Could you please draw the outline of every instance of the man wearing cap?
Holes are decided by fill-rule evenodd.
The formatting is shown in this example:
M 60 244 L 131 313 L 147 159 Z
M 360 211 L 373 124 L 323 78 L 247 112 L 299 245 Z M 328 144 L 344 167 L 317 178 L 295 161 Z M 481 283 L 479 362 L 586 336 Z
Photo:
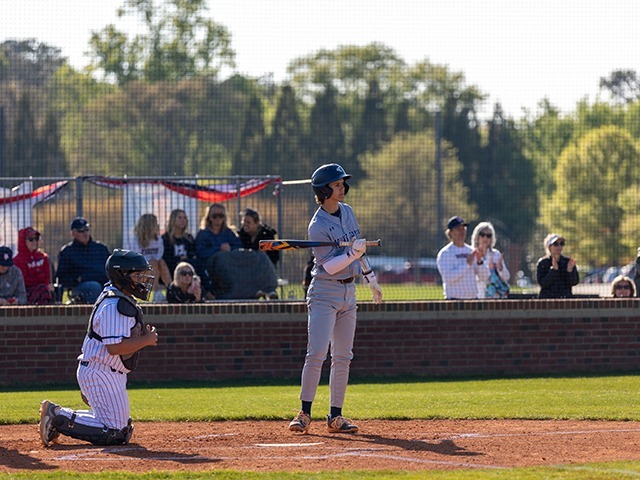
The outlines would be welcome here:
M 62 247 L 58 257 L 58 268 L 56 274 L 58 282 L 62 284 L 65 289 L 72 290 L 73 297 L 79 303 L 95 303 L 104 286 L 108 281 L 105 270 L 105 264 L 110 254 L 109 250 L 103 243 L 93 240 L 90 234 L 90 225 L 84 217 L 77 217 L 72 222 L 70 228 L 73 240 Z
M 460 216 L 454 216 L 449 219 L 445 233 L 451 241 L 438 252 L 437 259 L 437 266 L 442 278 L 445 299 L 474 299 L 478 298 L 477 278 L 487 280 L 481 276 L 487 276 L 488 269 L 480 267 L 483 263 L 482 255 L 465 242 L 467 234 L 467 224 Z
M 5 305 L 22 305 L 26 304 L 26 290 L 22 273 L 19 268 L 14 265 L 12 251 L 9 247 L 1 246 L 0 249 L 0 306 Z

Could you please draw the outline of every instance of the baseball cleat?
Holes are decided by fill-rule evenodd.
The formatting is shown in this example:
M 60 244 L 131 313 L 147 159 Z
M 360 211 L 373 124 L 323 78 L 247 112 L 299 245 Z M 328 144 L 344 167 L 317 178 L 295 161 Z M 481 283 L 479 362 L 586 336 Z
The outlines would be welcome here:
M 53 425 L 53 420 L 56 415 L 56 410 L 59 406 L 47 400 L 41 402 L 39 413 L 40 412 L 39 432 L 42 442 L 45 447 L 56 442 L 60 434 Z
M 328 431 L 331 433 L 357 433 L 359 429 L 356 425 L 352 424 L 351 421 L 346 419 L 340 415 L 332 418 L 330 415 L 327 415 L 327 421 Z
M 289 424 L 289 431 L 296 432 L 306 434 L 310 428 L 311 420 L 310 416 L 301 410 L 297 415 Z

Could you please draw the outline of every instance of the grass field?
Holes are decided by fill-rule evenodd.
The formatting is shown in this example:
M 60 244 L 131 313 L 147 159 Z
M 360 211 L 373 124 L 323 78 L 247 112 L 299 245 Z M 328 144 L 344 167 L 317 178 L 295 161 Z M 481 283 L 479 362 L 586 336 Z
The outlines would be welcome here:
M 451 380 L 438 380 L 407 378 L 360 381 L 353 381 L 349 387 L 345 413 L 356 419 L 589 419 L 640 421 L 638 394 L 640 390 L 640 377 L 633 375 L 610 375 L 533 378 L 494 378 Z M 298 405 L 299 386 L 294 382 L 246 383 L 133 385 L 129 389 L 133 415 L 137 422 L 167 420 L 212 421 L 254 419 L 278 419 L 286 422 Z M 428 478 L 448 480 L 457 479 L 583 479 L 640 478 L 640 461 L 545 468 L 512 469 L 496 471 L 428 471 Z M 82 408 L 76 385 L 58 387 L 4 388 L 0 395 L 0 423 L 9 424 L 23 423 L 36 424 L 38 419 L 38 403 L 45 398 L 75 408 Z M 87 477 L 105 479 L 117 478 L 174 479 L 201 478 L 334 479 L 379 478 L 402 479 L 425 478 L 426 473 L 390 472 L 284 473 L 254 474 L 215 471 L 204 474 L 159 472 L 140 475 L 125 473 L 100 473 Z M 0 478 L 27 478 L 46 479 L 85 478 L 65 472 L 31 472 L 27 474 L 0 474 Z M 328 404 L 328 388 L 324 383 L 319 389 L 316 404 Z M 326 413 L 318 408 L 314 415 L 320 418 Z

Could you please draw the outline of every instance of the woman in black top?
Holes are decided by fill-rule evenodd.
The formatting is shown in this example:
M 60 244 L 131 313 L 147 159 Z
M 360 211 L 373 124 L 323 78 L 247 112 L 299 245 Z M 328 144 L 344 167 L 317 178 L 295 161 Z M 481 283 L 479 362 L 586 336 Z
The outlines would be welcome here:
M 242 228 L 238 234 L 243 244 L 243 249 L 259 250 L 259 240 L 272 240 L 276 239 L 277 234 L 276 230 L 262 222 L 258 212 L 250 208 L 246 208 L 243 213 L 242 220 Z M 275 267 L 280 257 L 280 251 L 267 251 L 266 253 Z
M 572 291 L 572 286 L 579 284 L 579 276 L 576 264 L 576 260 L 572 257 L 563 256 L 562 252 L 565 245 L 565 240 L 563 236 L 551 233 L 545 238 L 544 244 L 547 255 L 539 259 L 537 265 L 537 281 L 540 286 L 539 298 L 551 299 L 554 298 L 570 298 L 573 296 Z
M 170 274 L 173 276 L 177 264 L 182 261 L 187 261 L 193 264 L 195 259 L 195 242 L 194 238 L 188 231 L 188 220 L 186 212 L 180 209 L 175 209 L 170 214 L 166 227 L 166 231 L 162 236 L 164 247 L 164 251 L 163 258 L 168 267 Z
M 192 265 L 186 262 L 180 262 L 176 267 L 174 274 L 173 280 L 167 289 L 166 299 L 168 303 L 196 303 L 201 301 L 202 297 L 202 292 L 200 278 L 195 274 L 195 270 Z

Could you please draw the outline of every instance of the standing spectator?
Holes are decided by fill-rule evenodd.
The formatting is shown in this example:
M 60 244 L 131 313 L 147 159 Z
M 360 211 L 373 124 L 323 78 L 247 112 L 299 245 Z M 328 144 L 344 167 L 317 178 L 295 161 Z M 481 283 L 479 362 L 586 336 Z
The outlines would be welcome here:
M 479 254 L 482 260 L 481 265 L 479 269 L 480 273 L 477 278 L 478 290 L 478 298 L 506 298 L 508 293 L 508 282 L 510 278 L 510 273 L 504 261 L 502 253 L 498 250 L 494 248 L 496 243 L 496 235 L 494 227 L 490 222 L 482 222 L 477 225 L 472 234 L 471 241 L 471 245 Z
M 277 231 L 261 221 L 261 217 L 257 211 L 250 208 L 246 208 L 243 213 L 242 218 L 242 228 L 238 234 L 243 244 L 243 248 L 259 251 L 259 240 L 275 240 L 277 237 Z M 268 251 L 265 252 L 275 266 L 276 266 L 280 258 L 280 251 Z
M 343 201 L 350 187 L 346 182 L 350 177 L 339 164 L 327 164 L 318 168 L 312 175 L 312 185 L 318 207 L 308 226 L 308 238 L 314 241 L 354 241 L 350 247 L 327 246 L 314 248 L 315 264 L 307 296 L 308 316 L 307 351 L 301 377 L 301 410 L 289 424 L 290 431 L 304 433 L 308 432 L 311 422 L 311 411 L 321 376 L 322 365 L 327 357 L 327 351 L 331 352 L 330 373 L 330 410 L 327 416 L 327 428 L 330 433 L 356 433 L 359 427 L 341 415 L 347 389 L 356 328 L 357 310 L 355 280 L 362 275 L 369 286 L 374 303 L 381 304 L 383 293 L 366 257 L 366 240 L 358 238 L 360 234 L 359 225 L 352 208 Z
M 478 282 L 485 282 L 488 278 L 488 269 L 482 267 L 484 262 L 482 255 L 477 249 L 473 249 L 469 244 L 465 243 L 468 224 L 460 216 L 454 216 L 449 219 L 445 233 L 451 241 L 438 252 L 437 259 L 437 267 L 442 278 L 444 295 L 445 299 L 478 299 Z
M 173 276 L 176 266 L 181 262 L 187 261 L 193 265 L 195 263 L 196 251 L 195 239 L 188 230 L 188 218 L 186 212 L 180 209 L 175 209 L 170 213 L 165 232 L 162 236 L 164 251 L 163 258 L 171 275 Z
M 611 295 L 616 298 L 627 298 L 636 296 L 636 292 L 635 285 L 633 281 L 630 277 L 623 275 L 619 275 L 612 280 L 611 289 Z
M 153 290 L 153 302 L 160 302 L 165 300 L 165 296 L 161 289 L 161 281 L 167 288 L 171 282 L 171 277 L 167 265 L 163 259 L 164 249 L 163 241 L 159 235 L 160 229 L 157 218 L 154 214 L 146 213 L 141 216 L 136 223 L 134 230 L 135 237 L 132 240 L 131 250 L 138 253 L 142 254 L 152 267 L 155 275 Z
M 202 294 L 200 279 L 196 274 L 194 267 L 189 262 L 180 262 L 176 267 L 174 272 L 173 281 L 169 286 L 167 290 L 167 299 L 168 303 L 192 303 L 201 302 Z
M 225 206 L 219 203 L 215 203 L 210 205 L 206 214 L 201 221 L 201 227 L 196 236 L 196 256 L 204 266 L 212 283 L 214 276 L 212 271 L 213 263 L 213 256 L 220 251 L 227 251 L 236 250 L 242 248 L 242 243 L 235 231 L 228 226 Z M 209 300 L 214 298 L 211 292 L 207 292 L 206 297 Z
M 109 249 L 102 242 L 94 240 L 90 234 L 90 225 L 84 217 L 77 217 L 72 221 L 70 229 L 73 240 L 62 247 L 58 257 L 58 266 L 56 276 L 58 281 L 65 289 L 70 290 L 73 300 L 78 303 L 85 303 L 94 304 L 108 280 L 104 266 L 110 255 Z
M 555 233 L 551 233 L 544 238 L 544 245 L 547 255 L 539 259 L 537 263 L 537 281 L 540 286 L 539 298 L 543 299 L 564 298 L 570 298 L 573 296 L 572 291 L 572 286 L 579 284 L 579 276 L 576 261 L 573 257 L 567 257 L 562 255 L 563 249 L 566 243 L 565 238 Z
M 52 281 L 52 274 L 50 262 L 48 254 L 38 248 L 41 236 L 40 232 L 30 226 L 18 231 L 18 253 L 14 259 L 14 263 L 22 272 L 26 289 L 27 303 L 34 305 L 44 305 L 53 303 L 53 293 L 54 289 Z
M 0 306 L 5 305 L 23 305 L 27 303 L 26 291 L 22 273 L 20 269 L 14 265 L 12 251 L 9 247 L 1 246 L 0 249 Z

